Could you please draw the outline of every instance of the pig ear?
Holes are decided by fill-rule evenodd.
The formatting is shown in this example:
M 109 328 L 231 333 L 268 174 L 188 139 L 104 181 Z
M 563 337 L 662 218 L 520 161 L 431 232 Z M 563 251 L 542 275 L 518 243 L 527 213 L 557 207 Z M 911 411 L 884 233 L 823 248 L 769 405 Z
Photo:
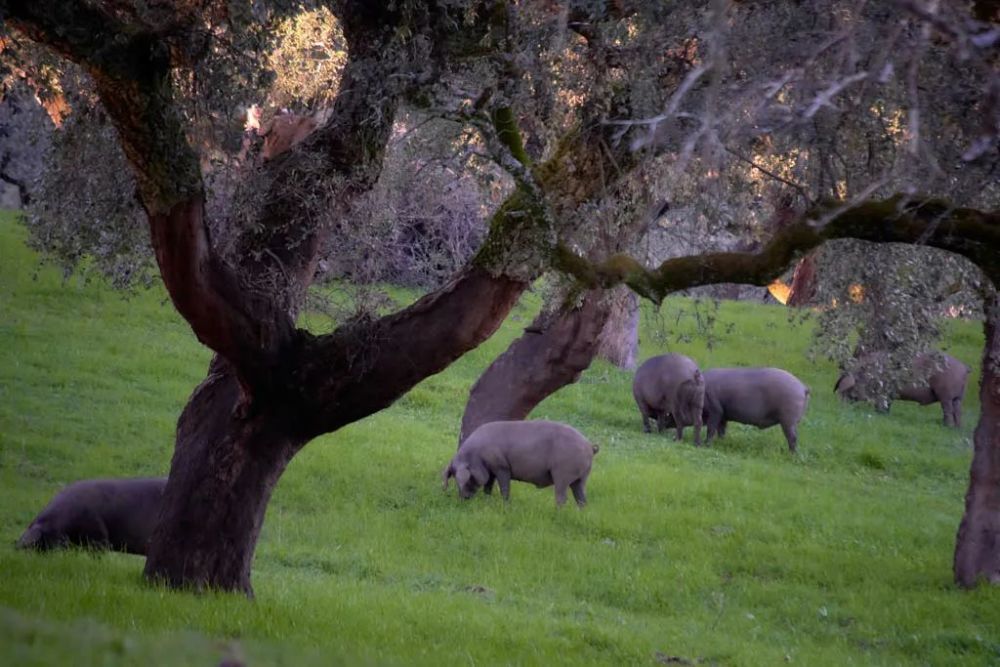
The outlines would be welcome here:
M 484 465 L 480 462 L 471 467 L 471 472 L 476 481 L 479 486 L 485 486 L 489 479 L 489 474 Z
M 447 491 L 451 477 L 455 476 L 455 471 L 453 463 L 449 463 L 449 465 L 442 471 L 443 490 Z
M 471 475 L 468 466 L 461 466 L 455 470 L 455 478 L 460 490 L 464 490 Z

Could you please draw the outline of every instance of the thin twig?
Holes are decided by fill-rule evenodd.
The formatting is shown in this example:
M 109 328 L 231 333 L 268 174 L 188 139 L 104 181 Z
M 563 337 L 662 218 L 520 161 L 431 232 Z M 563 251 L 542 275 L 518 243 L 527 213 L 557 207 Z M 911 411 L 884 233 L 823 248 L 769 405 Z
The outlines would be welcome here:
M 758 164 L 751 159 L 743 155 L 737 151 L 728 147 L 724 147 L 724 150 L 743 162 L 766 175 L 791 187 L 798 191 L 807 204 L 811 205 L 814 203 L 808 194 L 808 192 L 804 186 L 787 179 L 777 174 Z

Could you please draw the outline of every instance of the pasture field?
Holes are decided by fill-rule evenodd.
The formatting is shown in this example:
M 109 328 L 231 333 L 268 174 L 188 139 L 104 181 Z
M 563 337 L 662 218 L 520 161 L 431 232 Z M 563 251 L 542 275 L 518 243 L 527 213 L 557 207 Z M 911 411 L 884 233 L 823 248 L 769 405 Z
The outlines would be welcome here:
M 642 357 L 673 349 L 692 355 L 703 368 L 734 364 L 782 366 L 812 387 L 811 404 L 800 428 L 800 454 L 789 456 L 779 429 L 759 430 L 736 424 L 710 449 L 694 449 L 690 428 L 683 443 L 644 433 L 630 393 L 631 375 L 600 362 L 531 415 L 569 422 L 601 446 L 588 487 L 587 510 L 555 509 L 552 491 L 514 483 L 509 507 L 496 495 L 463 502 L 441 491 L 440 471 L 453 453 L 467 391 L 478 375 L 532 317 L 539 299 L 529 294 L 493 339 L 413 390 L 391 408 L 307 446 L 284 473 L 267 514 L 254 568 L 255 601 L 232 595 L 175 593 L 143 582 L 141 557 L 76 551 L 42 555 L 15 551 L 12 543 L 59 487 L 78 478 L 166 474 L 175 422 L 185 399 L 202 377 L 210 358 L 158 289 L 126 298 L 97 282 L 63 277 L 26 248 L 24 230 L 8 214 L 0 225 L 0 665 L 215 665 L 228 656 L 252 665 L 491 665 L 495 664 L 900 665 L 1000 664 L 1000 589 L 983 587 L 968 593 L 952 585 L 951 561 L 971 457 L 971 436 L 978 414 L 978 370 L 965 396 L 963 427 L 956 431 L 942 427 L 940 407 L 897 403 L 889 416 L 838 402 L 831 390 L 837 373 L 832 363 L 806 358 L 810 323 L 792 326 L 783 307 L 726 302 L 719 312 L 712 349 L 693 333 L 689 300 L 672 298 L 658 313 L 644 306 Z M 954 322 L 945 341 L 950 352 L 977 369 L 983 334 L 977 322 Z

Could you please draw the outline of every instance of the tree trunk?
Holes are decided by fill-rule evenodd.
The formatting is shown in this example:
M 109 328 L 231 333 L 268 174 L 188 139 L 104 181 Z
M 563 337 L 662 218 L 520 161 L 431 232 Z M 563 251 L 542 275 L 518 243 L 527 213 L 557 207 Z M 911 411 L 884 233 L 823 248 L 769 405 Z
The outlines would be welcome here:
M 637 367 L 638 345 L 639 341 L 638 332 L 640 316 L 637 294 L 621 285 L 610 294 L 610 310 L 608 318 L 599 338 L 596 356 L 609 362 L 622 369 L 633 370 Z
M 289 435 L 289 420 L 271 413 L 257 414 L 246 420 L 239 420 L 235 411 L 240 395 L 239 383 L 227 364 L 218 357 L 213 360 L 208 376 L 193 393 L 178 422 L 175 450 L 157 527 L 151 540 L 144 573 L 147 578 L 177 587 L 239 591 L 252 596 L 250 573 L 255 548 L 271 493 L 288 462 L 304 443 L 304 439 Z
M 809 304 L 815 296 L 817 285 L 816 250 L 803 257 L 797 264 L 795 268 L 788 297 L 786 301 L 786 306 L 804 306 Z
M 480 425 L 495 420 L 517 420 L 525 418 L 538 403 L 557 390 L 576 381 L 582 371 L 590 365 L 597 350 L 600 334 L 611 312 L 611 301 L 604 290 L 588 291 L 580 305 L 543 311 L 511 346 L 491 364 L 472 387 L 462 422 L 459 444 Z
M 970 481 L 966 497 L 965 513 L 958 530 L 954 562 L 954 575 L 956 583 L 963 587 L 973 587 L 981 578 L 995 584 L 1000 583 L 1000 295 L 994 294 L 986 303 L 987 318 L 984 326 L 986 338 L 983 357 L 980 390 L 981 414 L 974 436 L 974 454 L 970 472 Z

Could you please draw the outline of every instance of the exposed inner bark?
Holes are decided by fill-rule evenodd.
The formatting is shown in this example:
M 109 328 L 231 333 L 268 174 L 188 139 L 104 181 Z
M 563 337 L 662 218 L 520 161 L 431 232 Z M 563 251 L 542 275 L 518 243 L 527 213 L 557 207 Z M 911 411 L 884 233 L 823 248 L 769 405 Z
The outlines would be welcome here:
M 369 324 L 341 328 L 331 334 L 306 341 L 294 366 L 298 369 L 294 377 L 297 385 L 288 389 L 296 393 L 301 410 L 300 426 L 309 437 L 332 431 L 384 408 L 423 379 L 442 370 L 461 355 L 477 346 L 495 332 L 528 284 L 503 277 L 493 277 L 481 269 L 469 266 L 448 285 L 400 312 Z
M 191 325 L 199 340 L 211 348 L 226 354 L 227 358 L 238 364 L 242 374 L 251 384 L 264 383 L 275 365 L 281 348 L 292 338 L 294 327 L 290 315 L 278 309 L 273 302 L 262 296 L 252 296 L 242 289 L 236 277 L 211 250 L 204 218 L 204 203 L 200 195 L 193 199 L 181 202 L 164 214 L 150 212 L 149 218 L 153 246 L 164 283 L 177 309 Z
M 799 260 L 794 271 L 786 306 L 804 306 L 810 303 L 815 296 L 817 284 L 816 252 L 811 252 Z
M 954 575 L 956 583 L 964 587 L 971 587 L 983 579 L 995 584 L 1000 583 L 1000 296 L 994 295 L 986 304 L 987 318 L 984 325 L 986 340 L 983 357 L 980 390 L 981 415 L 974 436 L 974 454 L 971 466 L 969 487 L 966 495 L 965 512 L 958 530 L 954 560 Z
M 515 342 L 487 368 L 472 388 L 462 421 L 459 444 L 479 426 L 490 421 L 524 419 L 541 400 L 562 387 L 575 382 L 581 372 L 589 366 L 598 347 L 599 337 L 611 311 L 611 300 L 603 290 L 592 290 L 585 295 L 582 304 L 541 313 Z

